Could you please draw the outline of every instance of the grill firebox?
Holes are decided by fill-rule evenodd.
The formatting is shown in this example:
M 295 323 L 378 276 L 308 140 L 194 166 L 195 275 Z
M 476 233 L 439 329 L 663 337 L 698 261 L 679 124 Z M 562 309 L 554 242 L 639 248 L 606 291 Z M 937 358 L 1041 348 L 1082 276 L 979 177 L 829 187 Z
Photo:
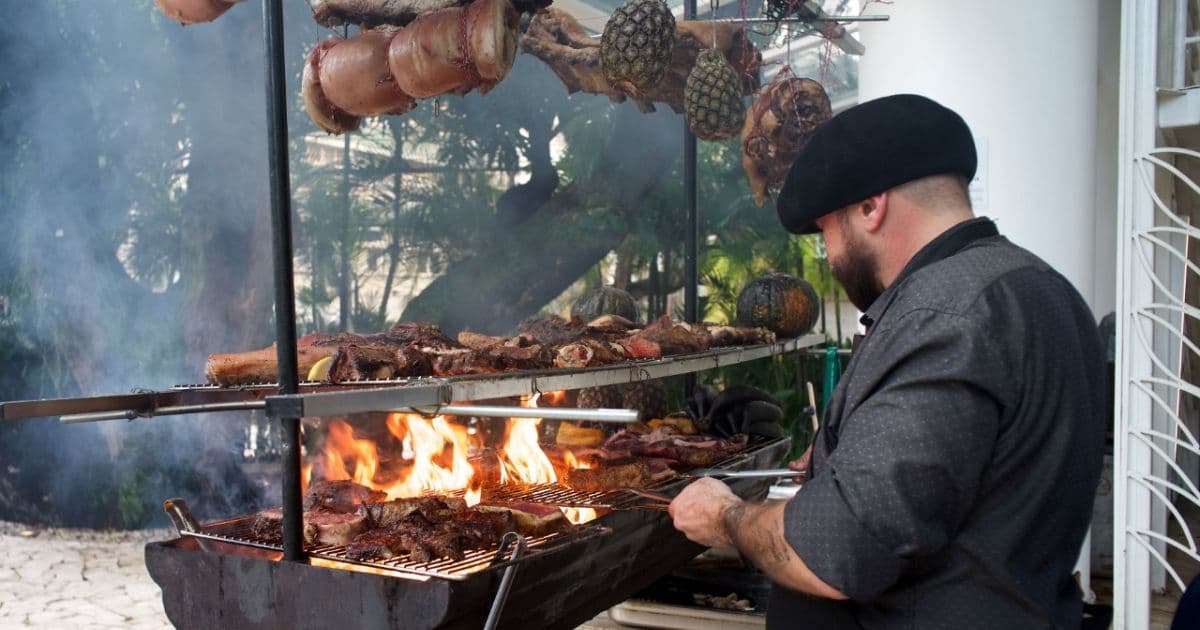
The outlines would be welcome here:
M 146 545 L 146 562 L 151 575 L 163 590 L 164 607 L 172 623 L 181 628 L 325 628 L 341 626 L 384 628 L 481 628 L 494 602 L 506 562 L 493 549 L 474 552 L 462 561 L 441 566 L 410 566 L 403 562 L 349 563 L 335 547 L 312 547 L 308 563 L 280 562 L 282 554 L 245 536 L 246 516 L 204 526 L 202 536 L 191 535 Z M 525 628 L 572 628 L 637 592 L 702 550 L 676 531 L 664 511 L 617 508 L 567 535 L 532 538 L 525 555 L 515 562 L 516 573 L 498 627 Z M 750 448 L 720 463 L 732 470 L 774 467 L 791 447 L 787 438 Z M 556 496 L 580 506 L 632 507 L 636 499 L 629 493 L 595 493 L 591 498 L 549 494 L 554 488 L 536 487 L 508 495 L 510 501 Z M 762 498 L 771 481 L 739 478 L 728 485 L 744 498 Z M 655 489 L 671 496 L 688 482 L 676 479 Z

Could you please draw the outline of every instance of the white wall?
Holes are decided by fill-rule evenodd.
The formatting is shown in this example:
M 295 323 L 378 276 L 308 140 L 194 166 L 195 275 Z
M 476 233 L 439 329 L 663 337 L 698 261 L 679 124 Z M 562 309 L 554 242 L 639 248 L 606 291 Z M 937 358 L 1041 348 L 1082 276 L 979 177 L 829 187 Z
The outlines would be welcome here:
M 1112 309 L 1112 291 L 1096 291 L 1098 254 L 1109 261 L 1104 280 L 1111 283 L 1115 244 L 1107 242 L 1098 253 L 1096 211 L 1097 89 L 1098 3 L 1092 0 L 1037 1 L 923 0 L 871 5 L 867 12 L 891 15 L 889 22 L 863 24 L 859 35 L 867 50 L 860 63 L 859 102 L 895 93 L 917 93 L 931 97 L 960 113 L 974 132 L 980 152 L 980 169 L 975 188 L 976 213 L 993 217 L 1006 237 L 1039 255 L 1070 279 L 1093 308 Z M 1115 223 L 1115 209 L 1103 219 Z

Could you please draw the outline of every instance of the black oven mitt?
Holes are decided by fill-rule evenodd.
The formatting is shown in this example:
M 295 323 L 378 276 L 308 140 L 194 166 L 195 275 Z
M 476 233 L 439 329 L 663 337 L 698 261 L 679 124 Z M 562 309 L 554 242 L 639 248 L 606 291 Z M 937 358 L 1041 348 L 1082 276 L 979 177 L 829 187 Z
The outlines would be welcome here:
M 784 433 L 780 423 L 783 418 L 783 410 L 778 401 L 763 390 L 750 386 L 739 385 L 729 387 L 717 394 L 711 387 L 697 388 L 688 408 L 698 426 L 707 432 L 726 438 L 743 433 L 774 439 L 782 437 Z

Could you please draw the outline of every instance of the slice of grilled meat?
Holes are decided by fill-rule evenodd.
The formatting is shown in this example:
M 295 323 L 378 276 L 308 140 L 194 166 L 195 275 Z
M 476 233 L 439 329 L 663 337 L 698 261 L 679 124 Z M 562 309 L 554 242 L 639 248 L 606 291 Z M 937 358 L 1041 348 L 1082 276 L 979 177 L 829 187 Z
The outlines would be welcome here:
M 387 493 L 368 488 L 349 480 L 320 480 L 312 484 L 305 496 L 304 505 L 305 510 L 321 509 L 333 512 L 351 513 L 356 511 L 364 504 L 383 502 L 387 499 Z
M 608 491 L 623 488 L 643 488 L 653 483 L 653 476 L 649 466 L 645 462 L 638 460 L 628 462 L 585 469 L 574 469 L 567 472 L 563 483 L 574 490 L 591 492 L 596 491 Z
M 369 530 L 357 536 L 346 548 L 346 555 L 350 560 L 364 561 L 388 559 L 404 553 L 407 549 L 401 534 L 391 530 L 378 528 Z

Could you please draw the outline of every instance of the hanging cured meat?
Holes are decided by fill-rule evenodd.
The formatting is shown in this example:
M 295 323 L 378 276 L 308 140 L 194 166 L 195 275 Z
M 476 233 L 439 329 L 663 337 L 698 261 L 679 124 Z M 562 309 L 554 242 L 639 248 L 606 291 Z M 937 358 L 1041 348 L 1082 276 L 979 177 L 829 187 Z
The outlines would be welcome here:
M 412 96 L 399 87 L 388 67 L 388 47 L 391 40 L 391 33 L 376 31 L 362 31 L 357 35 L 330 47 L 318 61 L 318 83 L 326 98 L 339 109 L 355 116 L 375 116 L 383 114 L 403 114 L 414 108 L 416 104 Z
M 517 43 L 518 13 L 509 0 L 477 0 L 467 6 L 446 8 L 422 15 L 403 28 L 395 31 L 367 30 L 347 40 L 332 38 L 321 43 L 310 53 L 305 67 L 302 90 L 307 110 L 315 123 L 328 133 L 343 133 L 357 128 L 361 117 L 405 113 L 415 107 L 417 98 L 427 98 L 448 93 L 462 95 L 476 88 L 484 94 L 502 80 L 513 64 Z
M 344 39 L 338 38 L 329 38 L 320 43 L 309 54 L 302 74 L 302 97 L 311 119 L 322 129 L 328 133 L 337 134 L 353 131 L 359 127 L 361 118 L 340 109 L 325 96 L 320 80 L 320 71 L 321 63 L 326 53 Z
M 782 184 L 792 163 L 815 129 L 821 124 L 829 120 L 832 114 L 830 101 L 823 87 L 812 79 L 789 77 L 790 72 L 785 69 L 763 91 L 748 110 L 742 131 L 743 153 L 743 165 L 758 207 L 771 198 L 768 188 L 778 189 Z
M 512 66 L 516 52 L 519 15 L 509 0 L 476 0 L 468 6 L 443 9 L 421 15 L 395 35 L 387 52 L 391 72 L 401 89 L 417 98 L 427 98 L 447 93 L 464 94 L 475 88 L 484 94 L 502 80 Z
M 245 0 L 155 0 L 157 6 L 167 17 L 184 25 L 207 22 L 214 20 L 222 15 L 236 4 Z

